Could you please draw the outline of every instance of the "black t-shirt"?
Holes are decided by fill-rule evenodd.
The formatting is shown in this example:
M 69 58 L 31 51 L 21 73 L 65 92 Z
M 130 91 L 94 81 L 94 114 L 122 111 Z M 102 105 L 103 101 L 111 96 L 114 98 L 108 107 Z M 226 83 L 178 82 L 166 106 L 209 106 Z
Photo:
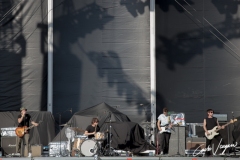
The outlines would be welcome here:
M 211 130 L 212 129 L 216 126 L 217 126 L 217 118 L 215 117 L 211 118 L 205 118 L 206 120 L 206 126 L 207 130 Z
M 31 117 L 29 114 L 25 114 L 25 118 L 24 116 L 22 122 L 18 124 L 18 127 L 22 127 L 25 126 L 29 127 L 29 125 Z M 19 118 L 23 117 L 20 115 L 22 114 L 18 115 L 18 119 Z
M 94 127 L 91 125 L 90 125 L 86 128 L 86 132 L 87 130 L 89 134 L 90 133 L 95 132 L 95 127 Z M 100 131 L 100 127 L 98 125 L 96 128 L 96 132 L 99 132 Z M 88 135 L 88 138 L 92 138 L 95 136 L 93 135 Z

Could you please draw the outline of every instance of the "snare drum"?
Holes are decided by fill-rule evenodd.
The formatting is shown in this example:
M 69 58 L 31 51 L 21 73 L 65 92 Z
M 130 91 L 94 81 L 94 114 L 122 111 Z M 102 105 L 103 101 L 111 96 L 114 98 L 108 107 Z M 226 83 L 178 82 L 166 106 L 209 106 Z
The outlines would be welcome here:
M 104 140 L 105 138 L 105 134 L 102 132 L 99 132 L 95 133 L 94 137 L 95 135 L 95 140 Z
M 97 142 L 91 139 L 89 139 L 84 141 L 83 141 L 81 145 L 80 150 L 82 154 L 82 155 L 87 156 L 92 156 L 96 154 L 98 148 L 97 143 Z

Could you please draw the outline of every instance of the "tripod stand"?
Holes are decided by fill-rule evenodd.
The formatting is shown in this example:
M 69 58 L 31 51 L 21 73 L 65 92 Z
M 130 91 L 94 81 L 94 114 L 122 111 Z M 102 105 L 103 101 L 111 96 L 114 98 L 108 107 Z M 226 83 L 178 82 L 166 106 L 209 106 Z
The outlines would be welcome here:
M 63 127 L 67 125 L 70 125 L 68 124 L 61 124 L 61 114 L 65 112 L 70 111 L 72 114 L 72 109 L 68 110 L 66 110 L 62 112 L 57 113 L 59 116 L 59 135 L 60 137 L 59 136 L 60 140 L 59 146 L 60 144 L 59 149 L 59 154 L 55 156 L 58 157 L 62 157 L 63 155 L 62 150 L 62 140 L 61 129 L 62 125 Z M 70 150 L 68 154 L 70 157 Z M 65 155 L 64 156 L 66 156 L 66 152 Z
M 60 150 L 59 148 L 60 152 L 59 150 L 59 155 L 55 156 L 58 157 L 62 157 L 62 153 L 61 144 L 61 125 L 62 127 L 61 122 L 61 113 L 58 113 L 59 117 L 59 130 L 60 136 L 59 134 L 60 138 L 60 142 L 59 146 Z
M 151 135 L 152 137 L 151 131 L 153 130 L 150 125 L 151 125 L 151 122 L 143 122 L 142 125 L 145 125 L 145 138 L 147 142 L 149 142 L 150 145 L 151 143 Z
M 108 156 L 114 156 L 115 154 L 114 150 L 111 146 L 112 140 L 112 125 L 111 114 L 113 113 L 109 112 L 109 121 L 104 123 L 109 123 L 109 133 L 107 138 L 107 142 L 106 148 L 107 148 L 107 146 L 110 148 L 107 149 L 106 150 L 106 151 L 105 155 Z

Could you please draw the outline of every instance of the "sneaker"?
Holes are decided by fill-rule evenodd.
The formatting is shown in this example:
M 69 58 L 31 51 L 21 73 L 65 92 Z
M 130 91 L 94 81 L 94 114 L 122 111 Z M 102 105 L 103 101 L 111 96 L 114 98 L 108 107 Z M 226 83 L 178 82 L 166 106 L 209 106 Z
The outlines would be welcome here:
M 20 153 L 15 153 L 15 156 L 19 156 L 20 157 L 21 156 Z
M 163 151 L 162 152 L 161 150 L 160 155 L 163 155 Z
M 28 157 L 31 157 L 32 156 L 30 152 L 28 155 Z

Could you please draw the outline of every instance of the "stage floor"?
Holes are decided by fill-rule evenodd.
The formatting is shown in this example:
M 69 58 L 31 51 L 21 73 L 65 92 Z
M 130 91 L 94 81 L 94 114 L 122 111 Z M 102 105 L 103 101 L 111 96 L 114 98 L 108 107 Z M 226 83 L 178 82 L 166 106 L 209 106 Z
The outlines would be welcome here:
M 234 157 L 226 157 L 228 156 L 222 157 L 218 156 L 214 157 L 174 157 L 168 156 L 170 157 L 164 156 L 143 156 L 139 157 L 98 157 L 98 160 L 209 160 L 207 159 L 215 160 L 226 160 L 237 159 Z M 55 159 L 62 160 L 95 160 L 94 157 L 34 157 L 30 158 L 26 157 L 6 157 L 8 158 L 2 157 L 0 160 L 20 160 L 18 159 L 25 160 L 23 159 L 30 160 L 57 160 Z M 238 156 L 237 158 L 239 158 Z

